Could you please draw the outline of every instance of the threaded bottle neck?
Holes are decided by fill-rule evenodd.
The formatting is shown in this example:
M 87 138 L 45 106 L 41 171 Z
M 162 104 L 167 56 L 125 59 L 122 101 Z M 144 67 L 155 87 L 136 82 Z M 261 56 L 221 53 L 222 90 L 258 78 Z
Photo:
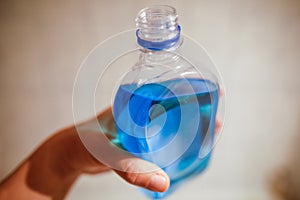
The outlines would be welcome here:
M 139 12 L 136 19 L 137 32 L 136 33 L 137 37 L 137 41 L 140 46 L 147 49 L 158 51 L 171 48 L 179 44 L 180 38 L 180 27 L 178 24 L 178 16 L 175 9 L 169 6 L 152 6 L 144 9 Z

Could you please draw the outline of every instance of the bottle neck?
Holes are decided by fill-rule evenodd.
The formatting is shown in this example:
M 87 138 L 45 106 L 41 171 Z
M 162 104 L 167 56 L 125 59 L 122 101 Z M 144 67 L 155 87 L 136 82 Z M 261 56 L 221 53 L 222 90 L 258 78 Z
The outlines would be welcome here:
M 174 64 L 178 62 L 179 58 L 177 54 L 176 54 L 171 51 L 160 51 L 144 50 L 140 55 L 140 63 L 146 64 L 148 65 L 155 64 L 159 64 L 157 63 L 164 65 Z
M 169 6 L 154 6 L 143 9 L 139 12 L 136 19 L 136 23 L 137 29 L 136 34 L 137 38 L 137 42 L 141 47 L 149 50 L 156 51 L 168 50 L 173 49 L 179 46 L 181 42 L 181 38 L 180 35 L 181 29 L 178 23 L 178 16 L 175 9 Z

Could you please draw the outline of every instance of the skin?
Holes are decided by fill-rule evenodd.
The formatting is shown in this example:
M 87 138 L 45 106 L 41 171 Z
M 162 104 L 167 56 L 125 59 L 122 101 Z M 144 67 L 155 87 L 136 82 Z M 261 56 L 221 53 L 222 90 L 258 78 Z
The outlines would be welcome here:
M 92 174 L 105 173 L 109 171 L 113 171 L 130 184 L 146 188 L 153 191 L 161 192 L 166 191 L 169 186 L 170 180 L 165 172 L 153 164 L 117 150 L 118 148 L 109 144 L 107 137 L 110 139 L 114 138 L 107 133 L 102 134 L 103 137 L 97 138 L 103 141 L 103 147 L 106 152 L 114 152 L 113 158 L 116 158 L 118 169 L 112 169 L 94 158 L 87 150 L 82 143 L 79 137 L 75 125 L 59 131 L 49 138 L 34 151 L 14 172 L 1 182 L 0 187 L 0 199 L 3 200 L 21 200 L 25 199 L 46 200 L 57 200 L 64 199 L 74 183 L 83 174 Z M 81 124 L 86 125 L 93 122 L 98 121 L 107 127 L 107 132 L 112 131 L 114 127 L 111 109 L 109 108 L 100 114 L 97 119 L 93 119 Z M 153 169 L 146 172 L 146 169 Z
M 80 138 L 74 125 L 59 131 L 55 133 L 42 144 L 10 175 L 0 183 L 0 200 L 25 200 L 29 199 L 40 200 L 59 200 L 64 199 L 74 183 L 83 174 L 94 174 L 105 173 L 109 171 L 113 171 L 126 181 L 131 184 L 158 192 L 163 192 L 168 189 L 170 182 L 168 175 L 161 169 L 152 163 L 137 158 L 121 150 L 108 141 L 115 137 L 110 133 L 116 133 L 114 121 L 112 115 L 111 107 L 104 111 L 95 119 L 89 120 L 78 125 L 80 127 L 87 127 L 92 126 L 95 122 L 100 124 L 107 129 L 101 134 L 97 134 L 97 139 L 92 132 L 85 132 L 86 138 Z M 108 166 L 93 157 L 83 145 L 82 139 L 87 139 L 93 141 L 98 141 L 101 145 L 100 151 L 103 151 L 106 156 L 114 161 L 114 169 Z M 216 124 L 216 133 L 220 130 L 221 124 L 217 119 Z

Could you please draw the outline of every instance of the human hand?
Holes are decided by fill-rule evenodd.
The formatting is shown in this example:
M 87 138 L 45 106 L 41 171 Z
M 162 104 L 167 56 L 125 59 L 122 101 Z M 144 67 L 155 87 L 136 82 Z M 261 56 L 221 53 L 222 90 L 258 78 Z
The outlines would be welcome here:
M 162 192 L 166 190 L 169 186 L 169 178 L 166 173 L 157 166 L 151 163 L 135 157 L 115 146 L 108 140 L 113 138 L 116 132 L 111 110 L 110 108 L 103 112 L 96 118 L 82 123 L 76 126 L 72 126 L 57 132 L 43 143 L 39 148 L 34 151 L 32 155 L 21 164 L 13 173 L 0 183 L 0 200 L 21 200 L 25 199 L 48 200 L 58 200 L 63 199 L 79 176 L 86 173 L 91 174 L 103 173 L 109 171 L 113 171 L 130 184 L 146 188 L 153 191 Z M 91 144 L 99 154 L 98 159 L 92 156 L 83 144 L 82 140 Z M 99 123 L 104 127 L 103 132 L 92 130 L 94 125 Z M 101 162 L 102 158 L 113 165 Z M 79 128 L 84 135 L 79 135 L 77 131 Z
M 111 109 L 110 107 L 97 116 L 97 119 L 92 119 L 76 126 L 78 133 L 74 134 L 75 131 L 71 131 L 70 138 L 67 139 L 68 141 L 75 140 L 67 149 L 71 150 L 71 152 L 66 152 L 67 155 L 75 155 L 75 157 L 70 157 L 69 164 L 71 164 L 71 168 L 81 171 L 83 173 L 88 173 L 92 174 L 99 173 L 111 170 L 115 172 L 126 181 L 131 184 L 145 188 L 153 191 L 162 192 L 166 190 L 169 186 L 169 178 L 167 174 L 157 166 L 154 164 L 133 156 L 127 152 L 112 144 L 110 140 L 116 139 L 117 133 Z M 93 157 L 87 149 L 97 154 Z M 99 130 L 99 124 L 101 127 L 101 133 Z M 64 144 L 67 144 L 65 140 Z

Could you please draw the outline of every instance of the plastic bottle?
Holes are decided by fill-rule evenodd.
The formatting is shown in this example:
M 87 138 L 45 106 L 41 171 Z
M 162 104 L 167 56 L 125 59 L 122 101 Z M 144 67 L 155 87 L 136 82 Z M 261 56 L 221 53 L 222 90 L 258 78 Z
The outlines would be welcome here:
M 218 106 L 219 92 L 219 86 L 217 80 L 209 77 L 215 77 L 209 71 L 205 70 L 201 72 L 180 54 L 184 39 L 181 34 L 181 28 L 178 23 L 178 17 L 174 8 L 167 6 L 152 6 L 139 11 L 136 21 L 137 28 L 136 35 L 140 51 L 139 60 L 123 78 L 115 96 L 113 108 L 113 113 L 118 131 L 118 138 L 121 143 L 122 147 L 136 156 L 154 163 L 161 167 L 170 176 L 171 184 L 169 190 L 163 193 L 152 192 L 144 190 L 147 195 L 154 199 L 162 198 L 173 191 L 180 182 L 201 173 L 208 166 L 214 141 L 215 118 Z

